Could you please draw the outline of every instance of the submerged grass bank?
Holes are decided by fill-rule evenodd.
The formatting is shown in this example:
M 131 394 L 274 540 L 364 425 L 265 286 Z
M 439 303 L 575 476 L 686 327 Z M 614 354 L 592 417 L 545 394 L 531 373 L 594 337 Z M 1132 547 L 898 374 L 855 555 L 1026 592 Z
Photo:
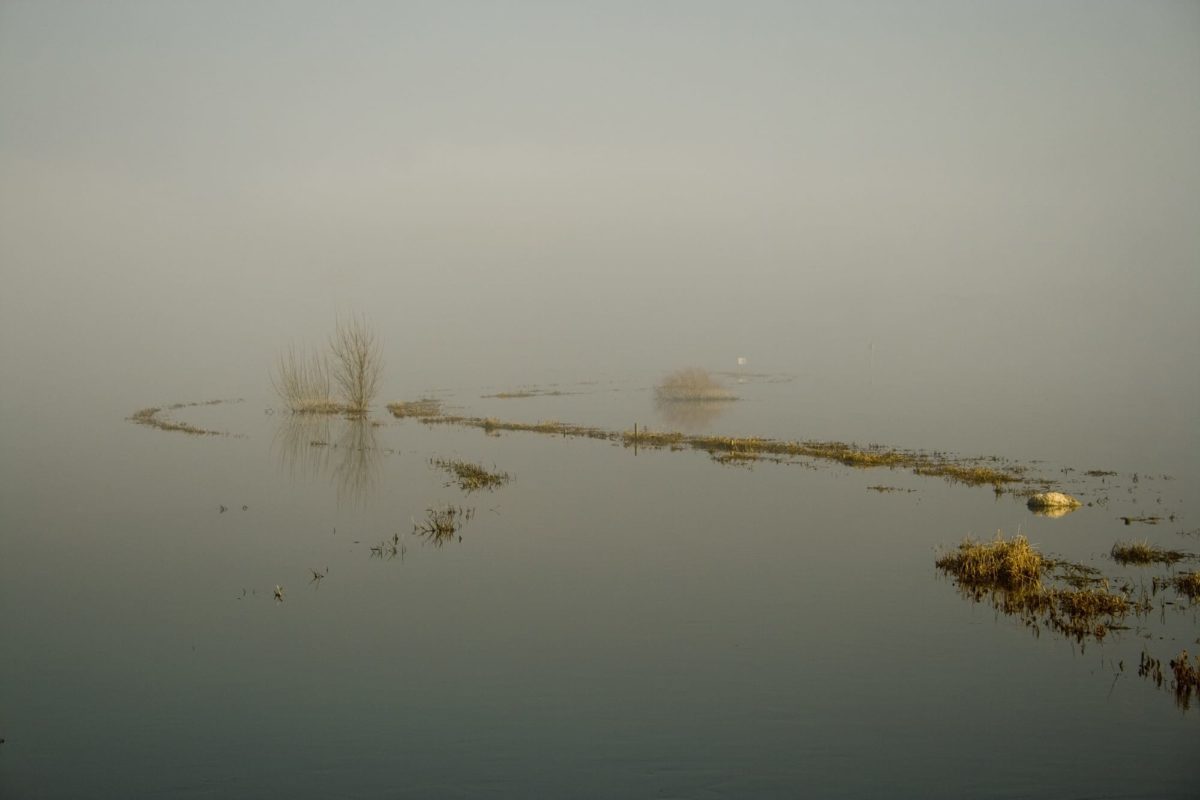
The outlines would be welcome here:
M 790 458 L 804 458 L 836 462 L 855 468 L 885 467 L 895 469 L 908 469 L 918 475 L 942 477 L 947 480 L 972 486 L 990 485 L 999 490 L 1005 485 L 1025 481 L 1025 467 L 1001 462 L 996 458 L 962 459 L 943 454 L 895 449 L 876 445 L 862 446 L 840 442 L 789 441 L 755 437 L 735 437 L 716 435 L 693 435 L 675 431 L 656 431 L 641 429 L 618 431 L 554 421 L 526 423 L 479 417 L 440 414 L 437 408 L 421 409 L 429 413 L 414 413 L 411 403 L 397 403 L 387 406 L 396 418 L 415 417 L 425 423 L 478 428 L 487 433 L 510 431 L 614 441 L 626 447 L 702 450 L 719 461 L 783 460 Z
M 202 428 L 189 423 L 175 420 L 164 413 L 181 409 L 204 406 L 211 406 L 229 403 L 239 403 L 243 400 L 239 398 L 231 400 L 217 399 L 213 400 L 184 403 L 177 403 L 161 407 L 147 407 L 139 410 L 126 419 L 137 424 L 149 426 L 160 430 L 186 433 L 190 435 L 205 436 L 234 436 L 228 432 Z

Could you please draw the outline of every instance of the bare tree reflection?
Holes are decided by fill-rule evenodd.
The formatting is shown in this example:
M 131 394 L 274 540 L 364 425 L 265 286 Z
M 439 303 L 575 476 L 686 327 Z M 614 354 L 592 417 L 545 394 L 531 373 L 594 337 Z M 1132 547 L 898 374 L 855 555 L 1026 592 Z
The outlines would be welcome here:
M 382 458 L 373 424 L 365 417 L 335 417 L 313 414 L 289 414 L 281 417 L 271 445 L 281 469 L 293 479 L 308 479 L 324 476 L 331 478 L 336 490 L 338 504 L 361 503 L 371 494 L 377 482 Z
M 327 474 L 331 448 L 331 419 L 328 415 L 306 414 L 280 414 L 271 446 L 282 471 L 292 478 L 309 478 Z
M 336 482 L 338 503 L 362 503 L 371 494 L 378 480 L 381 457 L 373 425 L 365 416 L 342 419 L 336 446 L 337 451 L 333 474 Z

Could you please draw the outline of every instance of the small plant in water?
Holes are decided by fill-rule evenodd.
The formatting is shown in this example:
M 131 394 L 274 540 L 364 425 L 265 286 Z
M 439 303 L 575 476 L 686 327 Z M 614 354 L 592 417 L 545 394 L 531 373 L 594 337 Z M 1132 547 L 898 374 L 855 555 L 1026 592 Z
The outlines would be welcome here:
M 420 522 L 414 522 L 414 534 L 431 542 L 437 546 L 440 546 L 457 534 L 474 516 L 475 509 L 451 506 L 427 509 L 427 518 Z
M 494 489 L 503 486 L 511 479 L 508 473 L 497 470 L 490 471 L 481 465 L 461 460 L 431 459 L 430 463 L 454 476 L 456 482 L 463 491 L 470 492 L 485 489 Z

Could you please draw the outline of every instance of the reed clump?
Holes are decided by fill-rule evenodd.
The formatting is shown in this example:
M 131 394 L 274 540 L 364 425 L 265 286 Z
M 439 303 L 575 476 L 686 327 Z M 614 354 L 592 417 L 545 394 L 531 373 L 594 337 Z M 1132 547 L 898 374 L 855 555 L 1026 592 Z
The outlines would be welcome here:
M 1124 564 L 1145 565 L 1155 563 L 1172 564 L 1187 558 L 1189 554 L 1179 551 L 1166 549 L 1152 544 L 1147 540 L 1127 542 L 1116 542 L 1109 553 L 1116 562 Z
M 665 376 L 655 389 L 655 398 L 660 402 L 704 402 L 732 400 L 736 398 L 705 370 L 700 368 L 686 368 L 671 373 Z
M 491 490 L 502 487 L 511 480 L 511 476 L 506 472 L 495 470 L 489 470 L 481 465 L 462 460 L 431 459 L 430 464 L 452 475 L 456 484 L 463 490 L 469 493 L 475 491 L 486 489 Z

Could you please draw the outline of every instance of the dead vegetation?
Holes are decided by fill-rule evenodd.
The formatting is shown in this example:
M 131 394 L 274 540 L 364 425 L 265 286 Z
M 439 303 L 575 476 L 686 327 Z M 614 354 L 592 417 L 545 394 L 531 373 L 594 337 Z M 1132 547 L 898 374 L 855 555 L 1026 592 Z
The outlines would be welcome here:
M 1189 554 L 1181 551 L 1166 549 L 1150 543 L 1146 540 L 1127 542 L 1118 542 L 1114 544 L 1110 552 L 1111 557 L 1120 564 L 1145 565 L 1154 563 L 1171 564 L 1189 558 Z
M 508 473 L 497 470 L 489 470 L 481 465 L 462 460 L 431 459 L 430 464 L 452 475 L 459 488 L 468 493 L 485 489 L 493 490 L 506 484 L 512 479 Z
M 144 425 L 166 431 L 172 431 L 201 436 L 233 436 L 229 432 L 207 429 L 196 426 L 186 422 L 179 421 L 165 415 L 166 412 L 187 408 L 203 406 L 211 406 L 228 403 L 241 403 L 241 399 L 229 400 L 217 399 L 206 401 L 183 403 L 177 403 L 162 407 L 148 407 L 139 410 L 126 419 L 137 424 Z

